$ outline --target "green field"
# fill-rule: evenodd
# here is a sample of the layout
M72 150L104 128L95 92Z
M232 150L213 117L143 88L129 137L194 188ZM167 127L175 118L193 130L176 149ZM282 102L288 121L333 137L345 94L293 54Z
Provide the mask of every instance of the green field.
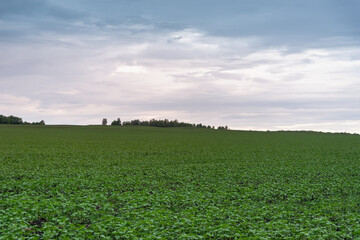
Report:
M0 126L0 239L132 239L137 238L152 239L360 239L360 136L347 134L329 134L310 132L269 132L223 131L207 129L179 128L72 126Z

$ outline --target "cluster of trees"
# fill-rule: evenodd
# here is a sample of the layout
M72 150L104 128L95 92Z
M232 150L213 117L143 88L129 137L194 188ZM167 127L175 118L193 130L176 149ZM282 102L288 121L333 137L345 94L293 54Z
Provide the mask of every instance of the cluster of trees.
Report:
M220 126L216 129L223 130L229 130L228 127L229 126Z
M170 120L166 119L162 120L151 119L150 121L142 121L138 119L127 121L121 122L120 117L116 120L112 121L111 126L142 126L163 127L187 127L204 128L215 129L215 127L213 126L208 125L208 126L201 124L193 124L184 122L180 122L177 120ZM228 126L222 127L224 126L220 126L216 129L223 130L229 130ZM102 121L102 125L107 125L107 119L104 118Z
M45 125L44 119L39 122L32 122L32 123L21 120L23 119L12 115L8 116L0 115L0 124L7 124L24 125Z

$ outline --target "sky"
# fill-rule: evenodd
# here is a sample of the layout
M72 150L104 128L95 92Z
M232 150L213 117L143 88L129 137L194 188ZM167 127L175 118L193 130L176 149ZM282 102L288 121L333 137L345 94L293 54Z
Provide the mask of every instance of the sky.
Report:
M134 119L147 120L164 118L213 126L226 125L232 129L255 130L305 130L360 133L360 0L241 0L54 0L12 0L0 2L0 114L20 116L27 121L44 121L48 124L100 124L104 117L110 122L119 117L123 121Z

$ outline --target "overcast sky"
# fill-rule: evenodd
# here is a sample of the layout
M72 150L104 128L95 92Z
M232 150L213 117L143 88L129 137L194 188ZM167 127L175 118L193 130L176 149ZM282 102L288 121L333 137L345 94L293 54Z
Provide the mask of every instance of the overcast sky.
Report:
M20 116L27 121L39 121L43 119L48 124L100 124L103 117L110 122L119 116L121 120L163 118L210 125L227 125L233 129L272 130L303 130L360 132L360 1L356 0L243 0L90 0L0 0L0 114Z

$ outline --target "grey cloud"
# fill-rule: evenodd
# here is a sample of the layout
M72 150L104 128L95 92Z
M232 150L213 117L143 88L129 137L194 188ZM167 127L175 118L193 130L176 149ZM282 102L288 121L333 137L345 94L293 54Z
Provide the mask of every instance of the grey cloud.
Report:
M49 123L95 123L107 114L123 118L148 117L166 117L214 125L225 124L238 128L247 127L275 129L287 125L333 122L333 127L342 121L357 121L359 114L358 52L359 18L356 8L360 5L355 1L349 1L345 4L339 1L246 1L152 1L83 1L57 0L41 1L22 1L0 1L0 46L2 54L0 58L0 98L15 104L8 105L0 104L0 112L8 114L17 114L32 122L43 118ZM143 73L116 73L118 66L138 66L147 70ZM325 54L311 55L312 47L319 46ZM18 105L14 99L20 99Z
M272 2L261 0L242 2L230 0L222 1L191 1L171 2L162 0L152 1L90 1L71 1L16 0L12 1L1 1L0 6L0 17L6 24L28 22L33 25L31 27L21 28L20 24L13 24L13 30L3 30L2 40L18 37L21 31L26 36L43 32L53 32L59 34L81 34L112 35L114 39L122 36L142 34L146 32L155 33L174 31L189 28L199 29L211 36L242 37L254 36L261 40L258 44L264 48L275 46L287 46L287 52L300 51L305 48L324 46L331 47L353 45L359 45L358 37L360 33L359 27L360 17L356 10L360 7L358 1L348 1L344 3L336 0L326 1L290 1L277 0ZM151 28L130 29L123 26L137 25L152 26ZM176 39L168 39L168 43L173 43Z
M61 19L77 19L83 17L84 15L82 12L67 8L67 9L57 5L51 4L47 1L41 0L13 0L9 1L0 1L0 18L4 19L8 18L25 17L29 18L45 16L49 17L53 17Z

